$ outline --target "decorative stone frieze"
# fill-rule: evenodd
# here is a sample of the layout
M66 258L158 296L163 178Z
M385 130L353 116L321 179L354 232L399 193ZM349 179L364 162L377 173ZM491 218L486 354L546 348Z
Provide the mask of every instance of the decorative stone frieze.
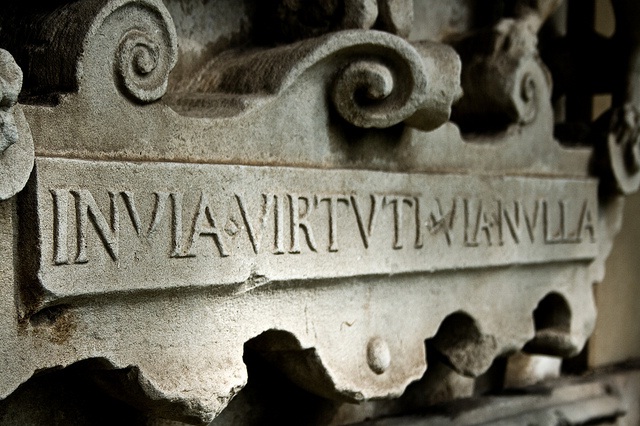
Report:
M450 42L406 41L414 15L411 1L313 2L307 9L298 2L276 1L275 22L285 26L276 40L230 48L181 68L196 71L172 86L170 72L178 64L181 34L161 0L88 0L11 6L0 20L0 47L10 50L26 74L21 105L15 106L18 84L11 82L1 108L2 127L8 149L31 143L26 118L35 142L35 166L25 190L15 184L0 207L2 267L0 299L0 397L8 396L34 373L85 362L99 386L151 415L202 425L214 419L246 383L245 348L260 355L302 388L329 399L353 402L399 396L428 369L425 344L456 372L473 377L483 374L497 357L519 350L562 356L579 354L596 320L591 285L602 278L604 262L620 219L621 198L599 184L592 146L566 148L554 138L550 75L538 56L536 32L558 2L541 2L494 27ZM603 175L637 174L637 134L610 147L611 168L597 171ZM0 78L19 74L9 57L1 53ZM638 117L624 114L620 120L633 129Z

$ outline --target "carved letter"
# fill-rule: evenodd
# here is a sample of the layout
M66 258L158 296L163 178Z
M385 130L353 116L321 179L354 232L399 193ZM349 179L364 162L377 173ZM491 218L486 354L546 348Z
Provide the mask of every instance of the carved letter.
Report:
M111 207L111 226L108 225L106 220L96 203L91 193L87 190L82 189L77 191L71 191L76 200L77 230L77 254L75 263L88 263L86 250L87 248L87 229L89 218L90 218L98 234L111 258L115 261L118 259L119 221L119 214L116 202L116 193L109 192L110 203Z
M288 194L290 203L291 225L291 246L290 253L300 253L300 245L299 230L301 229L305 232L307 244L312 251L317 251L317 245L315 241L311 225L308 218L313 210L313 205L310 201L309 197L304 196L300 196L296 194ZM300 213L300 202L302 199L305 203L306 209L304 213Z
M530 239L531 243L535 243L535 230L537 226L537 222L540 202L536 201L534 205L534 210L532 218L528 215L526 210L523 206L523 214Z
M172 222L172 227L173 247L171 257L177 258L182 257L189 257L191 256L183 254L182 249L183 232L182 217L182 213L183 197L182 193L171 193L173 211ZM150 236L154 232L157 226L155 218L160 217L154 212L154 219L149 232ZM157 193L158 201L156 204L156 211L161 209L161 201L164 199L160 196L166 193Z
M329 220L329 245L328 252L338 252L337 233L337 207L340 202L344 202L348 207L349 203L349 198L345 196L331 195L326 196L316 196L316 205L325 200L328 204Z
M194 257L193 249L196 238L202 235L212 236L221 257L227 257L228 254L225 248L219 232L216 226L216 222L213 216L212 210L209 204L209 196L202 191L197 213L194 219L193 228L189 242L189 247L187 251L188 255Z
M275 206L275 229L274 254L285 254L284 245L284 208L283 204L282 197L278 197L277 195L273 195Z
M249 218L243 202L239 195L235 194L236 199L244 222L247 230L247 232L255 254L259 254L261 242L264 230L267 225L267 221L273 207L275 196L272 195L262 194L262 214L258 226L254 227Z
M575 236L572 238L568 238L566 232L566 206L564 200L558 201L559 211L559 227L557 231L554 235L550 235L549 227L550 227L548 215L548 209L547 202L543 200L543 214L544 236L545 244L555 244L578 243L579 239Z
M421 197L414 197L415 214L416 236L414 246L417 249L422 248L424 245L422 233L422 229L421 206Z
M414 202L414 198L410 198L402 196L386 196L384 200L384 204L393 204L394 208L394 234L393 249L402 249L403 247L401 240L401 233L403 218L403 214L402 205L406 203L410 206L413 206Z
M164 215L164 212L166 208L166 203L170 195L174 194L163 192L158 192L154 193L156 199L153 213L149 227L146 232L143 232L139 213L136 207L134 194L129 191L124 191L120 193L126 206L133 225L137 235L146 238L151 236L156 233Z
M494 224L488 220L482 201L479 201L478 211L477 215L476 224L473 241L477 241L477 237L479 232L483 231L487 239L487 243L490 247L492 245L491 234L491 228Z
M487 241L487 245L491 247L492 243L491 228L493 227L494 223L490 221L486 212L485 212L482 200L478 200L478 205L474 229L470 238L469 233L469 229L471 225L469 215L470 203L468 199L464 199L464 212L465 220L464 241L464 245L468 247L479 247L478 234L482 232L484 233Z
M59 265L68 264L67 234L68 228L67 224L68 216L68 191L61 189L50 189L53 198L54 212L54 264Z
M514 201L513 205L514 205L513 215L512 216L506 208L501 209L503 218L505 223L506 223L514 242L519 245L522 231L521 225L520 216L521 205L519 201Z
M469 237L469 229L470 225L469 216L469 202L468 198L463 200L464 208L464 245L467 247L476 247L479 245L475 238L477 235L477 227L473 241Z
M581 213L578 226L577 237L580 242L581 240L583 231L588 231L590 236L590 242L595 244L595 229L593 221L593 216L590 209L587 201L585 199Z
M353 206L358 226L364 246L365 248L369 249L370 239L373 231L378 210L381 203L382 195L370 195L371 203L369 218L366 228L355 196L351 196L351 203Z

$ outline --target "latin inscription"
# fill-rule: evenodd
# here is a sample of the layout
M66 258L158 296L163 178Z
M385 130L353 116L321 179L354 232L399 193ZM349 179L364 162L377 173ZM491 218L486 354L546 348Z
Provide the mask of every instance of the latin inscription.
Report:
M365 275L411 273L561 261L590 261L596 257L598 237L597 186L596 180L413 174L347 170L327 170L219 165L195 165L163 163L131 164L38 158L36 187L37 223L41 237L39 280L49 293L60 297L136 289L239 284L256 275L269 280L327 279Z
M92 237L101 244L104 252L114 262L120 257L121 219L131 221L127 231L150 244L163 244L168 258L196 257L205 249L202 240L211 239L215 256L223 258L234 255L228 239L242 233L254 254L293 255L322 252L339 253L340 247L349 244L368 251L372 240L392 235L392 239L384 241L389 250L420 250L433 239L444 238L448 248L480 248L508 244L576 244L596 242L594 214L587 199L578 202L539 200L496 200L488 202L479 199L453 198L444 203L439 199L428 199L422 195L370 194L334 194L264 193L250 199L240 194L233 194L230 201L234 206L229 217L218 215L211 193L201 191L195 196L198 200L194 211L185 211L185 194L162 192L136 194L131 191L110 191L100 194L109 204L108 212L102 211L96 202L94 194L88 189L73 190L54 188L50 190L53 205L54 241L53 264L87 263L87 240ZM136 206L136 198L151 198L153 206L148 223L144 223ZM345 227L357 230L358 239L343 241L339 231ZM75 237L75 251L68 246L70 230ZM75 220L73 224L68 221L70 205L75 210ZM226 231L221 227L227 223L237 226L237 231ZM191 226L185 229L182 222L185 215ZM324 244L318 243L317 234L325 235ZM242 227L234 222L234 217L242 218ZM162 234L160 238L150 238L155 234ZM383 217L384 209L392 212ZM284 226L286 214L289 226ZM391 232L378 232L384 228Z

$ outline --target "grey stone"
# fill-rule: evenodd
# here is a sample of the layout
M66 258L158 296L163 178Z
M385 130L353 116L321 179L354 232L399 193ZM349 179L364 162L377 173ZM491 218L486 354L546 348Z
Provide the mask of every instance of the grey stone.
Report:
M138 164L38 158L36 166L37 181L29 191L28 205L37 206L27 234L53 237L32 242L40 244L36 280L44 290L37 304L47 305L56 299L124 291L179 287L234 285L245 291L270 282L454 270L469 268L533 264L547 261L595 259L599 234L597 219L597 187L593 180L562 181L562 186L545 179L503 177L474 182L461 175L430 176L358 171L333 171L328 177L324 171L278 167L180 165L168 163ZM101 182L109 180L108 190Z
M628 398L627 392L637 398L637 390L638 370L632 370L619 373L600 373L586 379L565 379L525 389L518 394L492 396L485 398L471 398L440 406L439 413L399 417L358 423L360 425L382 426L405 425L415 426L424 425L494 425L503 426L520 424L548 426L594 424L598 425L613 424L633 424L633 419L626 415L628 411L637 411L624 400Z
M7 51L0 49L0 200L5 200L12 197L24 187L33 167L34 155L33 143L28 126L20 107L15 106L22 83L22 72L15 62L13 58Z
M406 37L410 34L413 22L414 12L413 0L378 0L379 12L379 20L381 29L400 36L402 37Z
M399 396L426 372L429 353L438 369L471 377L484 375L496 358L520 350L562 356L577 355L592 331L595 318L592 285L602 277L605 260L620 222L622 198L600 183L628 159L629 149L614 150L594 175L592 146L567 148L554 139L550 75L538 56L536 31L557 2L544 2L450 46L434 41L407 41L414 9L409 1L314 2L304 11L300 2L279 1L273 23L286 23L280 36L242 47L224 43L224 52L202 47L234 31L189 36L186 2L150 0L89 0L11 9L0 21L2 41L25 70L24 105L11 106L19 138L2 156L35 140L35 166L25 190L0 205L0 363L3 367L0 397L7 397L36 372L88 364L95 386L153 416L202 425L213 420L248 381L243 353L251 352L309 393L335 401L355 403ZM305 25L308 10L317 11L319 22ZM243 2L231 16L242 16L249 8ZM177 31L169 9L183 17ZM632 181L639 170L626 168Z

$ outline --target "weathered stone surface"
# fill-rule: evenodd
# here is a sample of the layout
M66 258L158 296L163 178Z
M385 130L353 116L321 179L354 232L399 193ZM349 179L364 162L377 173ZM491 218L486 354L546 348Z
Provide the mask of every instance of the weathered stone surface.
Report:
M9 109L15 105L19 94L22 82L22 72L9 53L4 50L0 50L0 148L0 152L4 152L9 147L18 141L18 131L12 115Z
M415 415L364 422L357 424L382 426L403 425L417 426L422 425L499 425L530 424L550 426L592 424L596 425L617 424L631 425L637 420L638 414L633 399L638 397L637 391L638 370L629 370L618 373L603 373L584 379L565 379L534 387L527 388L518 394L492 396L484 399L478 398L463 400L438 407L437 412L424 415Z
M33 167L34 155L33 143L28 126L25 120L21 108L15 106L22 83L22 72L12 57L7 51L0 49L0 200L5 200L13 196L24 187Z
M397 174L359 171L326 171L278 167L206 166L154 163L140 164L84 161L40 158L37 163L35 181L28 197L37 221L24 225L37 227L34 233L39 236L40 248L36 278L44 289L42 304L59 298L124 291L178 287L234 285L254 287L280 281L427 272L567 260L593 260L597 255L599 232L597 220L597 186L594 180L564 180L561 185L549 179L486 176L477 182L460 175Z
M536 46L537 38L531 24L526 20L505 19L498 23L492 30L473 35L456 43L464 62L464 71L462 80L465 96L456 107L454 119L460 124L463 131L471 132L496 131L512 123L527 124L535 119L540 104L536 99L536 85L551 85L550 76L538 57ZM494 129L486 126L497 126Z
M414 15L413 4L413 0L378 0L380 28L391 33L404 37L406 37L410 34L413 22Z
M427 370L426 350L442 367L473 378L486 372L497 357L519 350L563 356L578 354L592 330L595 316L591 285L599 279L620 218L621 200L600 183L600 176L616 174L615 164L594 174L593 147L566 148L554 140L550 77L538 56L536 31L557 2L539 2L477 36L451 46L428 40L409 42L394 34L407 35L411 27L412 1L316 2L304 9L300 2L276 1L276 22L285 23L281 37L226 51L200 49L196 63L180 66L178 43L190 39L183 22L179 36L168 9L158 0L91 0L11 7L0 22L2 42L25 70L24 105L13 107L19 131L26 128L23 110L35 140L36 164L26 189L1 205L0 278L0 364L4 366L0 396L7 396L35 372L83 363L101 388L154 416L195 423L211 422L248 381L243 352L255 354L302 388L331 400L354 402L398 396ZM461 84L466 93L449 122L452 106L461 96ZM176 64L182 75L171 83L170 72Z

